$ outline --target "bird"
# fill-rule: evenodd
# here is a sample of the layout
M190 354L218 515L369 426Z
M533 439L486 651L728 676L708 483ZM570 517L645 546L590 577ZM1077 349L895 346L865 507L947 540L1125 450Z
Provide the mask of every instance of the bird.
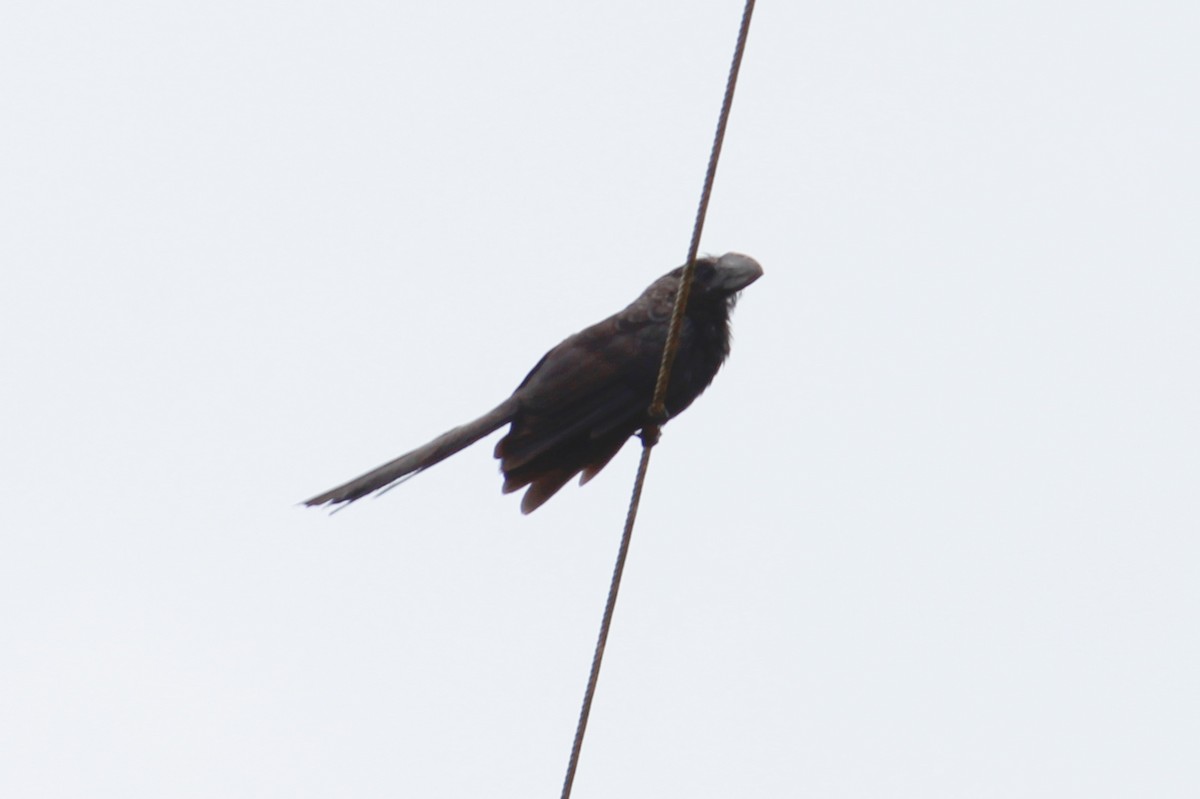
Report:
M305 501L306 506L341 505L390 487L446 459L507 424L509 429L496 445L505 494L525 489L519 509L527 515L542 505L578 474L585 485L612 460L627 440L652 423L665 421L651 418L650 408L676 296L685 267L681 266L660 277L623 310L563 340L543 356L509 397L476 420L451 429L433 440L346 483ZM742 290L763 276L761 265L749 256L734 252L697 259L665 402L666 420L679 415L708 387L731 352L730 317Z

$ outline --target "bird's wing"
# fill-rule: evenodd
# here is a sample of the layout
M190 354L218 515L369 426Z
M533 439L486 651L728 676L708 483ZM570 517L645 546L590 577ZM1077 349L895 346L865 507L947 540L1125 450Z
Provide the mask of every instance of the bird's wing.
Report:
M495 448L512 491L546 470L567 469L563 482L583 469L592 476L613 456L623 442L644 423L662 353L676 281L663 278L626 309L564 340L541 359L514 394L520 409L509 433Z

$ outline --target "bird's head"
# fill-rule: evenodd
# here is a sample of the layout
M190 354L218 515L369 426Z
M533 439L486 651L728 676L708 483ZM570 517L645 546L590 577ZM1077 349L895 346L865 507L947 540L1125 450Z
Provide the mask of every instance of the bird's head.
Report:
M718 257L706 257L697 259L693 285L691 291L695 301L706 303L724 302L730 309L736 301L738 293L761 277L763 273L762 267L752 258L743 254L731 252Z

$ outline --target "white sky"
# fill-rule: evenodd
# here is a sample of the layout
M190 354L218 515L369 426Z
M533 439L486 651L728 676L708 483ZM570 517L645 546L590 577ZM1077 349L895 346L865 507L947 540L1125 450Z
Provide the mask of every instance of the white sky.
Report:
M0 367L0 486L0 795L12 797L557 797L636 460L632 445L584 490L571 486L529 518L502 494L488 440L388 494L331 517L295 504L494 406L553 343L621 307L683 258L739 13L739 2L239 3L7 3L0 12ZM1200 107L1200 6L1193 2L764 3L756 17L702 250L749 252L767 271L738 306L734 355L709 392L667 430L654 460L574 796L1175 797L1200 796L1200 414Z

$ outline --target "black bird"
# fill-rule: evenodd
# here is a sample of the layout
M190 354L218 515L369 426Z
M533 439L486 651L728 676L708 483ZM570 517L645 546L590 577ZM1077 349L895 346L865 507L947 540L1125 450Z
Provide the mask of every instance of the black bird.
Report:
M504 477L504 494L528 487L520 505L523 514L535 510L580 472L582 485L596 475L616 454L627 440L651 421L648 413L683 267L679 267L655 281L626 309L564 340L541 359L509 398L480 418L445 433L430 442L347 483L304 502L309 506L351 502L442 461L508 423L512 426L494 449ZM721 256L698 259L665 403L669 418L681 413L707 388L730 352L729 318L739 293L764 273L755 259L734 252Z

